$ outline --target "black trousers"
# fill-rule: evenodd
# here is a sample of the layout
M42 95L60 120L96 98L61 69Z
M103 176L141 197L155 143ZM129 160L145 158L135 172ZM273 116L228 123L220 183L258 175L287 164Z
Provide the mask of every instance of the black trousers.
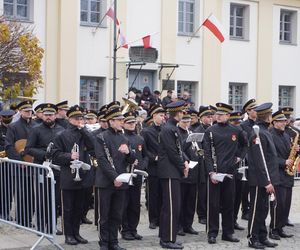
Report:
M91 187L85 188L84 191L83 208L82 218L86 217L90 207L92 203L93 197L93 186Z
M126 190L126 195L124 205L124 210L122 224L122 233L130 232L131 233L136 233L137 231L137 227L139 223L140 217L140 205L141 189L141 185L135 185L133 186L129 186L128 190Z
M181 202L180 221L180 225L183 229L187 229L192 226L195 212L196 205L197 191L197 184L181 183Z
M100 242L99 242L101 246L106 246L113 245L118 243L118 230L122 222L122 218L124 205L125 200L126 190L120 189L112 189L98 188L98 200L99 204L98 205L100 209L99 214L100 218L98 228L100 230L99 237Z
M162 190L160 181L158 177L156 176L149 176L147 180L147 185L148 183L147 190L148 197L147 201L148 205L148 210L149 222L152 223L159 224L161 207L162 205Z
M99 208L100 210L99 205L98 188L94 187L94 225L97 226L97 230L98 230L98 226L99 214Z
M207 183L198 183L197 186L197 214L199 219L206 219L207 215Z
M250 186L250 211L248 223L248 238L252 241L263 241L268 238L267 237L267 230L266 226L265 221L267 217L269 209L269 196L267 193L265 188L263 187L254 186Z
M7 166L5 162L4 161L2 166L0 169L0 217L6 220L10 220L10 216L9 216L12 204L13 196L13 190L12 169Z
M287 212L286 217L286 223L288 220L290 211L292 199L292 189L294 188L290 187L286 187L287 191L286 196L286 214Z
M68 190L62 189L63 210L64 234L68 236L77 235L79 235L80 223L80 222L82 215L83 207L84 189Z
M287 190L288 188L281 186L275 186L275 192L276 200L270 202L270 214L271 216L270 229L274 230L281 229L284 227L288 218L287 205Z
M249 213L250 209L249 192L250 192L249 187L248 181L243 181L242 189L242 193L241 197L242 201L242 213L245 214Z
M27 227L32 227L32 217L34 213L34 200L35 202L34 193L34 180L33 175L34 175L33 171L29 171L29 167L21 167L21 166L16 168L16 173L14 173L14 193L16 208L15 214L16 216L16 220L18 224Z
M238 213L239 213L240 205L242 200L243 188L243 182L245 182L238 179L235 179L235 191L234 208L234 221L237 221Z
M208 236L217 237L219 229L219 214L221 211L222 219L222 225L223 235L229 235L234 233L234 221L233 217L234 213L234 201L235 185L234 179L232 179L225 177L223 182L217 184L213 184L209 177L208 188L208 207L207 230Z
M58 175L54 175L55 183L55 200L56 214L56 218L62 215L62 211L61 200L62 202L61 195L60 180L60 176Z
M162 206L160 215L160 219L159 236L163 242L175 242L179 226L180 215L181 201L181 189L180 191L181 185L179 179L160 179L162 190Z

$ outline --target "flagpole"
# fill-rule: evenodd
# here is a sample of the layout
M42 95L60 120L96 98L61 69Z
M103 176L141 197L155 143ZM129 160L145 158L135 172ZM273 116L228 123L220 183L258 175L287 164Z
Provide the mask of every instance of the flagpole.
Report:
M107 14L107 12L105 12L105 13L101 19L100 21L95 28L94 27L93 33L96 33L97 30L100 26L104 20ZM109 9L115 4L113 3L110 7Z
M187 41L187 43L190 43L191 41L200 29L203 25L203 23L213 14L211 13L202 23L195 32L191 35Z
M114 35L113 56L113 101L117 100L116 99L116 67L117 49L117 15L117 0L115 0L114 3Z

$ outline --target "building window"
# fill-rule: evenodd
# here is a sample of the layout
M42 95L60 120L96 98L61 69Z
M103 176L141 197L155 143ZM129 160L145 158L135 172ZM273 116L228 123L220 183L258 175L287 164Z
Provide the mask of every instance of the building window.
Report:
M281 43L295 43L296 41L296 31L297 15L295 11L283 10L281 10L280 13L280 36L279 38Z
M190 34L194 32L195 24L195 12L196 14L195 7L195 0L179 0L178 17L178 32L181 34Z
M184 92L188 92L190 96L190 101L194 104L197 99L197 95L196 97L198 82L184 81L177 81L177 97L182 99Z
M93 26L98 25L101 19L104 14L103 9L105 8L104 3L104 1L98 0L81 0L81 14L80 16L81 20L81 24L87 25L91 25Z
M104 86L105 78L84 77L81 77L80 82L80 105L85 108L93 110L99 110L99 109L103 104L104 90Z
M29 15L30 5L31 0L4 0L3 5L4 3L4 16L9 18L12 19L23 20L27 20L29 19Z
M229 83L229 104L233 106L234 111L241 111L243 106L247 99L247 83Z
M248 39L248 33L249 27L248 29L249 23L249 6L236 4L231 3L233 4L230 4L230 36L231 38L242 39Z
M291 86L279 86L279 102L278 104L279 108L285 107L290 106L288 107L293 107L294 101L294 91L295 87Z

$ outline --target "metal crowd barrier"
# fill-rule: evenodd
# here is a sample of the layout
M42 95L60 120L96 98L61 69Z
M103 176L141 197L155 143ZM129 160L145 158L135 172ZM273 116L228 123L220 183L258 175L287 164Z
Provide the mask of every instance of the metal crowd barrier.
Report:
M2 222L36 234L40 237L30 249L34 249L40 244L43 239L47 239L55 246L59 249L63 249L56 241L56 222L55 199L55 182L53 172L50 167L26 162L13 160L6 158L0 158L0 223Z

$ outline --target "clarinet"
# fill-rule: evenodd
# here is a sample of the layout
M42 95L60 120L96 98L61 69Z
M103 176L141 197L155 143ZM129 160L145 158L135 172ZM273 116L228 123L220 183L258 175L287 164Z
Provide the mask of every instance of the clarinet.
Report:
M99 135L102 141L103 141L103 145L106 156L112 168L115 169L115 167L113 161L113 160L110 153L105 141L103 136L101 132Z
M213 167L215 172L217 172L217 159L214 145L213 140L213 136L212 132L210 132L211 148L213 163Z

